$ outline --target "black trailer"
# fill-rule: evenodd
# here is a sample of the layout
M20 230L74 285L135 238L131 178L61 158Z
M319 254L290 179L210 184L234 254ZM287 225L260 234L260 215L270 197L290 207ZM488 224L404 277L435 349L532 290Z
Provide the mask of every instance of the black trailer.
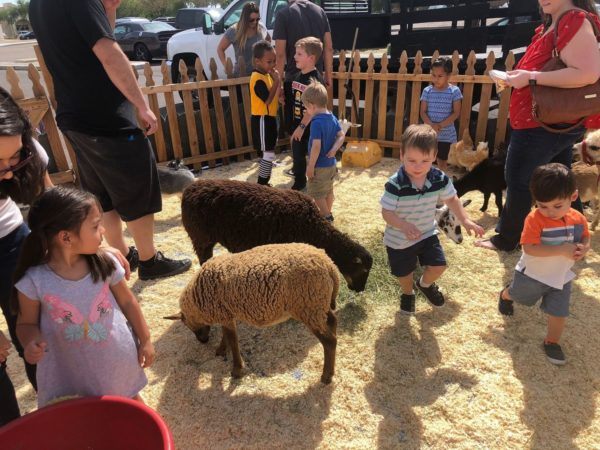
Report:
M465 57L471 49L478 53L485 53L489 45L502 46L502 52L505 56L509 50L528 45L536 27L540 24L538 0L483 1L485 0L391 0L390 26L391 59L397 59L405 49L409 56L414 56L419 49L423 55L430 55L437 49L442 54L448 54L457 49Z

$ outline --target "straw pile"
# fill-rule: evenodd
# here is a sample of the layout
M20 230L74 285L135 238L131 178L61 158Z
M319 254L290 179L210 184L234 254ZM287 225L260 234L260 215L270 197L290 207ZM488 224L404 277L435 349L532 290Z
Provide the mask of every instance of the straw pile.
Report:
M416 318L399 315L398 286L387 270L385 252L381 242L383 226L378 203L385 181L398 167L397 160L387 159L368 170L342 170L336 187L335 224L371 250L376 260L365 292L359 295L342 288L338 302L338 345L336 374L330 387L318 383L324 357L320 343L299 323L291 321L263 330L240 325L240 345L249 373L240 381L230 379L231 362L214 356L220 332L214 328L208 345L201 345L182 324L161 320L163 316L177 311L178 294L194 272L158 282L142 282L134 274L130 284L138 296L152 331L158 355L157 363L148 371L149 385L142 393L147 403L167 420L180 450L206 448L542 448L547 449L600 448L600 420L596 406L600 384L600 335L597 330L600 319L598 233L593 238L593 249L585 261L577 264L579 275L574 284L571 316L562 342L569 361L562 369L548 364L540 346L545 333L545 316L536 308L517 307L513 319L501 318L496 308L498 291L509 279L519 253L499 254L475 248L471 237L460 246L442 238L450 268L439 283L450 298L446 307L435 311L419 296ZM163 212L156 217L156 243L169 257L194 254L180 222L179 197L165 198ZM35 397L24 376L21 362L13 353L8 361L23 412L35 409ZM203 172L201 176L255 181L259 167L254 160ZM481 194L471 193L470 215L492 233L497 213L493 205L487 214L480 213ZM272 182L278 187L288 187L292 181L282 173L292 164L287 156L282 167L275 168Z

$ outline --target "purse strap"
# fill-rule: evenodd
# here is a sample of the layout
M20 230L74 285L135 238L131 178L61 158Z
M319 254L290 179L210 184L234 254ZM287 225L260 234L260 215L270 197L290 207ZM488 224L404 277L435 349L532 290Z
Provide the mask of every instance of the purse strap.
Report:
M580 8L574 8L568 10L564 12L557 18L553 33L553 51L552 53L553 57L559 57L559 52L557 48L558 36L559 25L562 18L572 11L579 11L583 12L590 23L592 27L594 34L598 40L600 33L596 24L592 19L589 12Z
M583 12L590 23L597 39L599 37L600 33L595 23L590 16L589 12L579 8L573 8L562 13L557 19L554 27L553 36L553 46L552 57L555 58L560 59L559 52L557 48L558 35L559 25L562 18L572 11L579 11ZM537 116L535 105L535 90L536 86L535 83L530 83L530 87L532 92L532 96L534 100L534 106L532 111L532 115L535 121L543 128L547 131L558 134L570 132L578 127L582 126L586 119L587 118L582 118L576 123L566 128L555 128L541 121Z

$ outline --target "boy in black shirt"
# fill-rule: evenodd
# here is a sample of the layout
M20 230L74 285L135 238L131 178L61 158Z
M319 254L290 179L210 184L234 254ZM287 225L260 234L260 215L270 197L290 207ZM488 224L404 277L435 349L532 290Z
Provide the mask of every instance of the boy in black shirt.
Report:
M292 83L291 98L286 98L287 104L292 105L290 123L291 143L293 158L293 172L295 179L292 189L297 190L304 190L306 186L306 158L308 151L308 144L310 133L310 126L311 116L307 113L302 101L302 94L313 79L324 84L323 77L315 66L322 53L323 45L320 40L314 37L306 37L296 42L296 52L294 57L297 67L300 71Z

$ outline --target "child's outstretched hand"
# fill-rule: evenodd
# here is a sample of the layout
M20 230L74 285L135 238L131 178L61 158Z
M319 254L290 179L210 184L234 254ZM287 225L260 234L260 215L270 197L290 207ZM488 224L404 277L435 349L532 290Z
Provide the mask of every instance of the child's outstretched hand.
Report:
M31 364L37 364L43 357L45 353L47 344L42 340L38 341L32 340L27 345L24 350L24 356L26 361Z
M11 346L11 342L6 338L2 332L0 332L0 363L4 363L6 360L10 352Z
M149 340L143 344L141 344L138 350L138 360L142 368L146 368L151 366L154 361L155 357L155 351L152 344Z
M470 236L473 232L474 233L476 237L483 237L484 231L484 230L481 226L469 219L468 219L464 221L463 225L467 231L467 232Z

